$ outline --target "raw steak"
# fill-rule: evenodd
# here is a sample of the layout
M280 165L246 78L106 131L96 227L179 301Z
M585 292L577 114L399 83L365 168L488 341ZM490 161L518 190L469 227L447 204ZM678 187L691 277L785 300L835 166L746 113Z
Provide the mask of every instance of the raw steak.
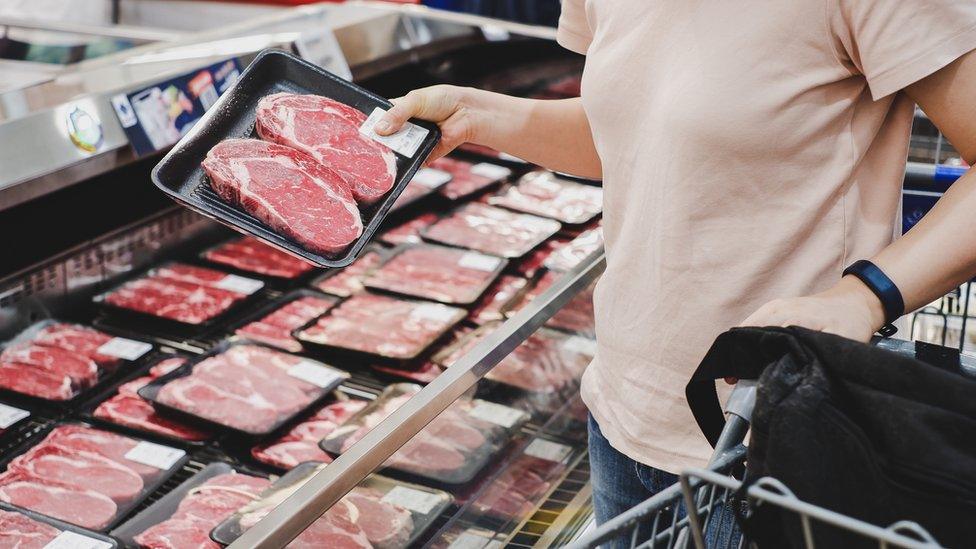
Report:
M488 289L480 301L472 310L469 316L470 320L478 324L504 319L505 310L515 299L522 290L527 286L528 282L525 278L511 275L503 275Z
M503 260L497 257L442 246L418 245L402 250L364 280L365 285L375 289L452 304L469 304L475 301L498 275L498 270L503 264Z
M61 323L56 323L43 327L32 339L33 343L41 345L60 348L92 359L101 367L108 368L113 367L121 362L119 358L99 353L98 349L113 338L112 336L91 328L75 324Z
M0 386L8 390L50 400L69 400L77 393L72 387L72 381L67 375L54 373L34 366L17 363L0 362Z
M435 213L426 213L390 229L381 234L379 238L383 242L392 245L398 245L408 243L417 243L421 242L420 231L437 221L438 217Z
M137 390L163 373L153 372L163 372L168 364L177 367L183 364L184 359L176 358L162 361L150 370L150 376L138 378L120 386L117 394L100 404L93 412L94 417L117 424L170 437L194 441L207 440L211 435L197 429L158 415L150 404L137 395Z
M362 234L363 227L359 212L347 185L338 173L324 166L302 152L283 146L256 140L231 139L221 142L209 152L202 165L215 192L225 201L240 207L267 225L274 231L317 253L334 254L342 251Z
M602 227L598 227L583 232L566 245L559 248L545 260L544 265L548 269L556 271L568 271L594 253L603 246Z
M367 117L360 111L344 104L321 96L280 93L265 97L258 104L256 118L256 130L262 139L289 146L307 153L323 164L339 173L351 187L355 199L362 203L371 203L383 196L393 187L397 171L395 154L387 147L359 133L359 129Z
M201 324L223 313L246 296L235 292L154 276L150 276L129 282L105 296L105 302L114 306L139 312L188 324Z
M48 347L25 342L5 348L0 355L0 361L25 364L57 374L69 376L73 385L80 388L90 387L97 380L98 370L97 364L86 356L54 347Z
M343 499L327 511L286 547L290 549L367 549L373 547L363 530L356 522L359 518L359 511Z
M90 427L69 424L55 427L42 443L55 444L76 450L99 454L132 469L142 476L144 480L156 477L163 471L154 467L126 459L125 454L137 445L138 441L129 437Z
M295 426L289 432L270 444L254 447L251 452L253 457L259 461L284 469L289 469L305 461L331 462L332 458L319 447L318 442L330 434L354 414L366 406L367 402L360 400L349 400L331 404L322 408L307 420Z
M185 364L185 359L179 358L169 358L161 361L154 365L149 371L150 377L155 378L161 377Z
M401 506L388 503L382 501L383 494L375 490L364 488L355 488L344 500L358 510L358 518L357 523L362 529L373 546L377 549L398 549L405 546L414 528L411 512Z
M579 183L561 178L552 172L538 171L523 176L517 185L510 187L503 194L489 198L489 203L515 210L551 218L569 224L585 223L602 212L603 193L600 187Z
M349 266L319 280L315 285L317 289L328 294L340 297L346 297L361 292L363 288L362 279L376 266L380 264L382 258L377 252L369 251L358 258Z
M103 494L120 503L132 500L142 491L144 484L141 476L131 469L101 455L52 444L42 444L14 459L8 466L8 470L21 473L26 477L48 480L83 490L92 490Z
M311 264L263 243L253 236L246 236L239 239L225 243L204 253L203 257L210 261L230 266L237 269L262 275L290 279L295 278L312 270L315 267Z
M28 477L15 473L8 472L0 475L0 500L87 528L96 529L104 528L116 516L117 506L112 499L100 493L90 490L83 490L59 484L53 481Z
M351 297L322 317L313 325L296 334L300 340L358 351L396 359L409 359L417 356L465 316L465 312L460 309L437 304L403 300L374 294L364 293Z
M240 336L293 352L298 352L302 350L301 344L291 336L291 332L326 312L338 300L324 297L304 296L289 302L280 308L261 319L237 329L235 333Z
M0 547L11 549L43 549L47 544L61 533L59 529L35 520L20 513L0 510Z
M566 469L562 463L542 459L524 453L512 463L471 503L470 508L477 512L505 520L513 520L527 516L534 508L534 503L551 488L550 478Z
M530 215L517 213L479 203L471 203L429 227L423 234L424 238L454 246L467 248L502 257L514 258L523 256L545 240L558 232L561 226L559 222Z
M489 165L502 177L489 177L485 175L479 175L477 167L472 173L475 164L470 162L448 157L443 157L430 163L430 167L446 171L452 175L452 180L439 189L440 193L450 200L459 200L484 190L509 176L511 171L499 166ZM502 175L503 170L507 170L507 174Z
M228 275L224 272L208 268L178 263L169 263L154 270L153 272L156 277L182 282L194 285L216 288L220 288L220 284Z
M569 240L557 236L549 239L521 259L516 266L515 270L517 274L526 278L532 279L541 271L544 264L547 259L556 252L568 244Z

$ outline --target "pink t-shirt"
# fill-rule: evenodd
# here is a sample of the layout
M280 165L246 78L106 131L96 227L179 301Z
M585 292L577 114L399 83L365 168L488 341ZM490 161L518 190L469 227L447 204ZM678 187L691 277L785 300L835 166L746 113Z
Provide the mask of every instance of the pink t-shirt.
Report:
M695 423L684 398L685 385L714 338L771 299L819 292L837 282L844 266L882 250L894 237L914 104L901 90L976 48L976 0L737 0L564 0L557 40L564 46L587 56L581 94L603 168L607 270L595 290L598 355L583 377L583 397L612 446L634 459L673 472L705 462L711 451Z

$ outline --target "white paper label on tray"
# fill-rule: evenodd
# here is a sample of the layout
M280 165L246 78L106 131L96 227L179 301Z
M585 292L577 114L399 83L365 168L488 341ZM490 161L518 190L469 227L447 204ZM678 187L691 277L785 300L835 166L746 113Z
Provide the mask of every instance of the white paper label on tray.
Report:
M185 452L182 450L149 442L145 441L141 441L124 455L125 459L153 467L162 470L168 470L184 456Z
M597 348L596 342L595 340L580 336L572 336L563 342L563 348L571 353L582 354L590 356L595 356Z
M449 182L452 178L451 174L442 170L430 168L421 168L416 173L411 181L419 184L431 189L437 188Z
M441 499L438 495L404 486L396 486L381 498L383 502L398 505L411 511L423 514L428 514L440 503Z
M403 156L412 157L417 151L429 132L424 128L408 122L395 134L387 136L380 136L373 130L386 111L377 106L360 128L360 133L390 148Z
M456 312L454 309L445 306L434 304L421 304L414 309L410 314L411 318L415 320L427 320L445 323L451 321L455 318Z
M479 270L489 272L493 271L499 266L501 259L496 257L475 252L467 252L459 259L458 264L460 267Z
M524 453L530 456L549 461L560 463L564 461L571 452L571 447L566 445L542 439L535 439L529 444Z
M95 539L75 532L64 530L59 535L43 546L43 549L111 549L114 545L106 541Z
M28 411L3 404L0 404L0 429L6 429L31 415Z
M494 180L498 180L506 178L510 176L512 172L509 168L489 163L479 163L472 166L470 170L472 174Z
M492 541L484 536L468 531L464 531L448 546L448 549L488 549Z
M291 376L302 380L322 388L334 386L337 380L341 380L343 376L337 371L314 362L303 360L288 369L287 373Z
M245 295L251 295L263 288L264 282L232 274L225 277L216 283L216 287L222 289Z
M524 416L523 412L510 407L490 402L482 401L469 411L469 415L475 418L492 423L506 428L510 428L514 425Z
M100 354L115 357L130 361L136 360L144 355L152 349L152 344L120 337L115 337L99 347L96 351Z

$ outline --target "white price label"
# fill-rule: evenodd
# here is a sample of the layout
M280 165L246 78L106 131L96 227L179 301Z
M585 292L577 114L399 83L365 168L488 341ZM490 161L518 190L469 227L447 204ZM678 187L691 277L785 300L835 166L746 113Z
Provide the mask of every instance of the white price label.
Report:
M29 412L24 410L3 404L0 404L0 429L6 429L20 421L30 416Z
M182 450L145 441L141 441L124 455L125 459L153 467L163 470L168 470L177 462L185 456L185 452Z
M144 355L152 349L152 345L146 342L138 341L120 337L115 337L99 347L96 351L100 354L119 358L130 361L136 360Z
M451 174L442 170L430 168L420 168L416 173L411 181L419 184L431 189L437 188L449 182L452 178Z
M524 453L530 456L549 461L560 463L564 461L571 452L571 447L565 445L542 439L535 439L529 444Z
M563 348L572 353L581 354L591 356L595 356L597 349L597 345L595 340L580 336L572 336L563 342Z
M59 535L45 545L42 549L111 549L114 545L105 541L96 539L77 533L65 530L61 532Z
M459 259L458 264L460 267L490 272L495 270L499 266L501 259L496 257L475 252L467 252Z
M480 401L476 406L469 411L469 415L475 418L492 423L507 428L511 428L526 415L519 410L507 406L485 401Z
M437 322L446 323L455 319L456 315L456 309L442 305L434 304L421 304L414 309L410 314L411 318L415 320L429 320Z
M215 286L218 288L246 295L251 295L258 291L264 287L264 283L261 281L231 274L218 281Z
M303 360L289 368L287 372L290 376L297 378L322 388L335 386L337 382L342 380L344 376L338 371L320 364L311 361Z
M375 133L374 128L385 113L382 108L376 107L359 129L360 133L390 148L403 156L412 157L417 151L429 132L424 128L408 122L395 134L387 136L381 136Z
M504 179L510 176L512 172L509 168L489 163L479 163L472 166L470 170L472 174L494 180Z
M381 498L383 502L398 505L411 511L423 514L428 514L440 503L441 499L437 494L414 489L404 486L396 486Z

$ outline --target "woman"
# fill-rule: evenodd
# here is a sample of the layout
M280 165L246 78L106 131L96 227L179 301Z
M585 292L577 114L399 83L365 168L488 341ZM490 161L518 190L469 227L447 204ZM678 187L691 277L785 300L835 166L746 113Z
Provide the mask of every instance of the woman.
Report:
M598 354L583 378L582 393L591 413L590 453L597 518L601 523L676 481L675 472L704 463L710 452L684 401L684 386L715 336L734 325L799 325L865 341L886 322L885 305L865 283L841 272L855 261L869 259L895 283L904 300L903 313L929 303L976 273L976 173L966 174L909 234L893 242L914 105L918 103L970 164L976 158L976 52L976 1L816 0L723 2L699 0L564 0L557 41L586 57L581 98L556 101L518 99L476 90L437 85L399 98L386 116L385 134L396 130L410 116L438 122L445 137L434 155L443 155L464 141L489 146L552 169L604 180L604 228L608 267L595 292Z

